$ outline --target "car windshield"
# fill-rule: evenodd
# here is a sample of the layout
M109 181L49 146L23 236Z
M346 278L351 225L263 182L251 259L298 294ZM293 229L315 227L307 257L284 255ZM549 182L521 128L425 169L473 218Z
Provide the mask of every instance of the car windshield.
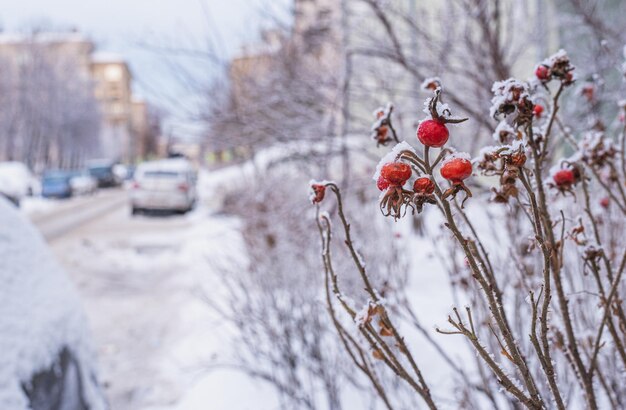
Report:
M69 176L67 175L53 175L51 176L45 176L43 179L43 183L46 184L63 184L67 183Z
M88 170L90 171L91 175L98 176L104 176L109 174L112 172L110 167L102 166L104 167L93 167Z
M179 175L179 173L172 171L160 171L156 170L158 171L148 171L144 172L144 177L151 178L177 178Z

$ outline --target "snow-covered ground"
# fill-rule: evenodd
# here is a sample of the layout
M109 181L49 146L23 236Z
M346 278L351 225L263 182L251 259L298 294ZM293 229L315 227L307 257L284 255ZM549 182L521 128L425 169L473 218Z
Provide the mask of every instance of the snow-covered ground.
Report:
M48 370L58 361L61 349L68 348L77 361L83 378L81 382L85 399L92 410L105 409L104 400L91 379L94 369L94 361L85 319L76 289L55 260L38 232L4 198L0 198L0 279L2 285L0 289L0 409L18 410L30 408L22 386L29 386L35 375ZM79 393L67 386L62 386L64 392L78 397ZM54 397L56 393L50 392L50 397Z
M277 405L269 388L257 384L238 372L222 370L209 371L207 364L229 354L228 332L205 302L204 297L219 297L219 285L211 269L216 258L242 253L237 220L218 214L219 200L215 193L230 170L201 175L200 184L203 200L197 210L185 216L153 216L131 217L129 209L123 207L81 227L53 242L52 247L79 289L90 321L100 360L101 376L113 409L189 410L202 409L275 409ZM259 407L258 397L263 397L264 406Z

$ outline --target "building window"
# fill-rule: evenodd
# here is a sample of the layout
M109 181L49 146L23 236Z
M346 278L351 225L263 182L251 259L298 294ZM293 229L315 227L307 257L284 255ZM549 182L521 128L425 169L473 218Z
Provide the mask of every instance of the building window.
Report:
M110 65L112 66L107 66L105 69L105 79L108 81L119 81L122 79L123 75L122 67L121 67L117 65Z

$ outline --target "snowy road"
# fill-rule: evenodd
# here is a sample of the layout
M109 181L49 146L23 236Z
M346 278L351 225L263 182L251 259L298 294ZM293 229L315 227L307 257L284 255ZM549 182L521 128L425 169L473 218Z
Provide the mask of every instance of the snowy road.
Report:
M107 210L94 219L87 219L51 241L51 247L79 289L90 323L97 350L101 374L113 410L149 410L260 409L257 398L270 396L270 392L257 386L241 374L223 371L207 373L203 365L228 353L229 345L218 322L201 297L217 295L219 285L212 274L210 260L240 251L237 221L220 215L205 204L186 216L151 216L132 217L127 205L116 196L107 201ZM275 408L270 397L262 409Z
M120 189L112 189L100 191L95 195L91 196L85 196L63 201L45 200L31 200L27 205L26 211L33 222L41 232L45 239L50 242L68 233L86 223L92 220L100 217L119 208L126 203L127 194Z

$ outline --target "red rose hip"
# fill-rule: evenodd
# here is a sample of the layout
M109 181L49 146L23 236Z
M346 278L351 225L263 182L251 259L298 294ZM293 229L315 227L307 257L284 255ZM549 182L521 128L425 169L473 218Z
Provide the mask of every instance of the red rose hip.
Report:
M536 77L540 80L543 81L547 80L549 77L549 68L543 65L540 65L536 68L535 73Z
M313 192L311 199L311 200L313 204L320 203L322 202L325 196L325 194L326 186L321 184L313 184L312 183L311 188Z
M472 175L472 165L470 161L466 158L454 157L444 162L444 163L441 167L440 172L442 177L450 181L454 184L460 184L465 179Z
M417 137L421 143L425 145L425 146L438 148L443 146L448 140L449 136L449 132L446 126L442 122L432 119L421 121L417 131Z
M391 185L397 186L398 185L403 185L410 178L412 173L411 169L409 165L402 162L393 162L383 165L381 171L381 176Z
M389 181L387 181L382 175L378 177L377 184L377 188L381 191L383 191L387 189L390 185Z
M542 105L538 104L534 106L533 111L534 114L537 118L541 118L544 108Z
M573 171L569 169L562 169L558 171L553 175L554 183L559 187L568 186L574 184L576 179Z
M422 177L417 179L414 183L413 187L416 194L423 195L429 195L433 193L435 188L433 181L429 178L425 177Z
M610 203L610 199L607 197L603 197L600 201L600 205L605 209L609 207Z

